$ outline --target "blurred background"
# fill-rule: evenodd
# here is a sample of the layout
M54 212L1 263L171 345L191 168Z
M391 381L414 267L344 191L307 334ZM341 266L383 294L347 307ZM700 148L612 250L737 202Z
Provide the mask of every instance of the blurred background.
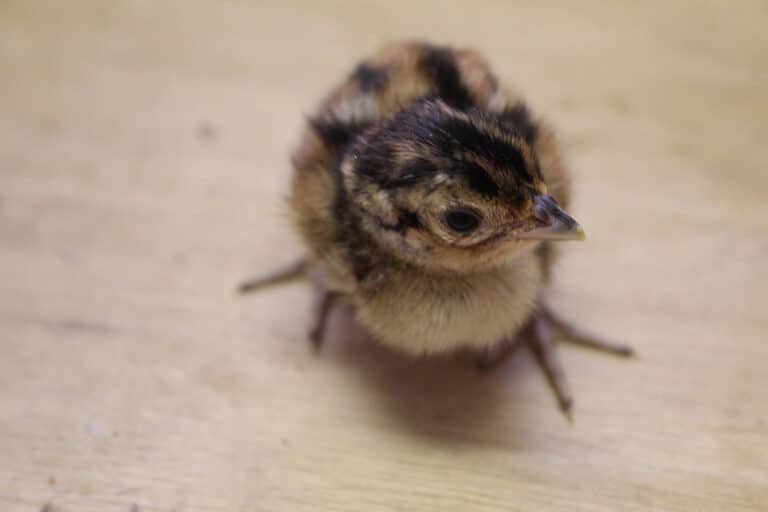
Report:
M766 343L768 286L768 146L768 4L757 1L586 2L359 2L2 0L0 12L0 511L62 511L567 510L762 510L768 502L768 347ZM239 299L232 292L238 280L288 261L301 250L283 203L289 179L289 155L314 104L364 57L386 42L404 38L473 47L486 55L501 80L519 88L535 110L556 125L577 182L574 213L589 234L587 243L568 245L556 275L555 307L593 330L633 344L641 355L635 361L618 361L566 346L561 354L576 397L575 424L564 421L531 357L523 350L492 375L480 376L452 360L407 361L343 331L340 316L321 355L311 354L304 340L311 291L302 283Z

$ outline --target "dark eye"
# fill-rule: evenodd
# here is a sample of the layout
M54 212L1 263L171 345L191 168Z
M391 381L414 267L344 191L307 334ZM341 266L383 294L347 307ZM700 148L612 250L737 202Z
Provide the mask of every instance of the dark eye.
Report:
M444 216L444 221L452 230L463 233L468 233L475 230L480 225L481 219L480 215L473 211L464 209L455 209L453 210L449 210Z

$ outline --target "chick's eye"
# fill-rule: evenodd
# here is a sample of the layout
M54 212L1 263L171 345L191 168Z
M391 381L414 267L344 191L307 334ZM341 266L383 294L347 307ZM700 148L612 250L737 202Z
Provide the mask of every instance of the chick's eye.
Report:
M444 221L452 230L463 233L468 233L475 230L480 225L481 219L479 215L475 212L463 209L455 209L453 210L449 210L444 216Z

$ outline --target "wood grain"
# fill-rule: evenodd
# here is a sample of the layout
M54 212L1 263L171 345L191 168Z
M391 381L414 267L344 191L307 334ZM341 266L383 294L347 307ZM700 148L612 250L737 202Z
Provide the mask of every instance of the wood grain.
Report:
M0 7L0 511L52 511L562 511L755 511L768 509L768 206L768 66L768 10L764 2L551 2L533 5L504 2L439 3L381 2L46 1L4 0ZM559 128L577 177L575 215L588 231L588 242L568 245L552 297L556 308L593 329L634 344L641 356L630 363L564 345L561 353L576 395L575 424L566 423L527 351L493 373L481 377L457 360L407 361L365 341L342 314L335 316L328 345L314 355L304 341L310 290L301 283L242 299L231 293L238 279L285 263L301 249L286 220L287 158L305 113L356 60L387 40L415 36L476 47Z

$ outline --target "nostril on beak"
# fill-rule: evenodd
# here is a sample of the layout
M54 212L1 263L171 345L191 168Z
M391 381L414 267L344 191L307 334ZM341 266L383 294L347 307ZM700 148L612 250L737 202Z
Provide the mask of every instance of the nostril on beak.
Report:
M557 203L550 195L546 194L545 195L537 196L534 201L533 210L533 214L536 219L543 223L548 224L552 223L554 219L552 215L553 207L556 207Z

